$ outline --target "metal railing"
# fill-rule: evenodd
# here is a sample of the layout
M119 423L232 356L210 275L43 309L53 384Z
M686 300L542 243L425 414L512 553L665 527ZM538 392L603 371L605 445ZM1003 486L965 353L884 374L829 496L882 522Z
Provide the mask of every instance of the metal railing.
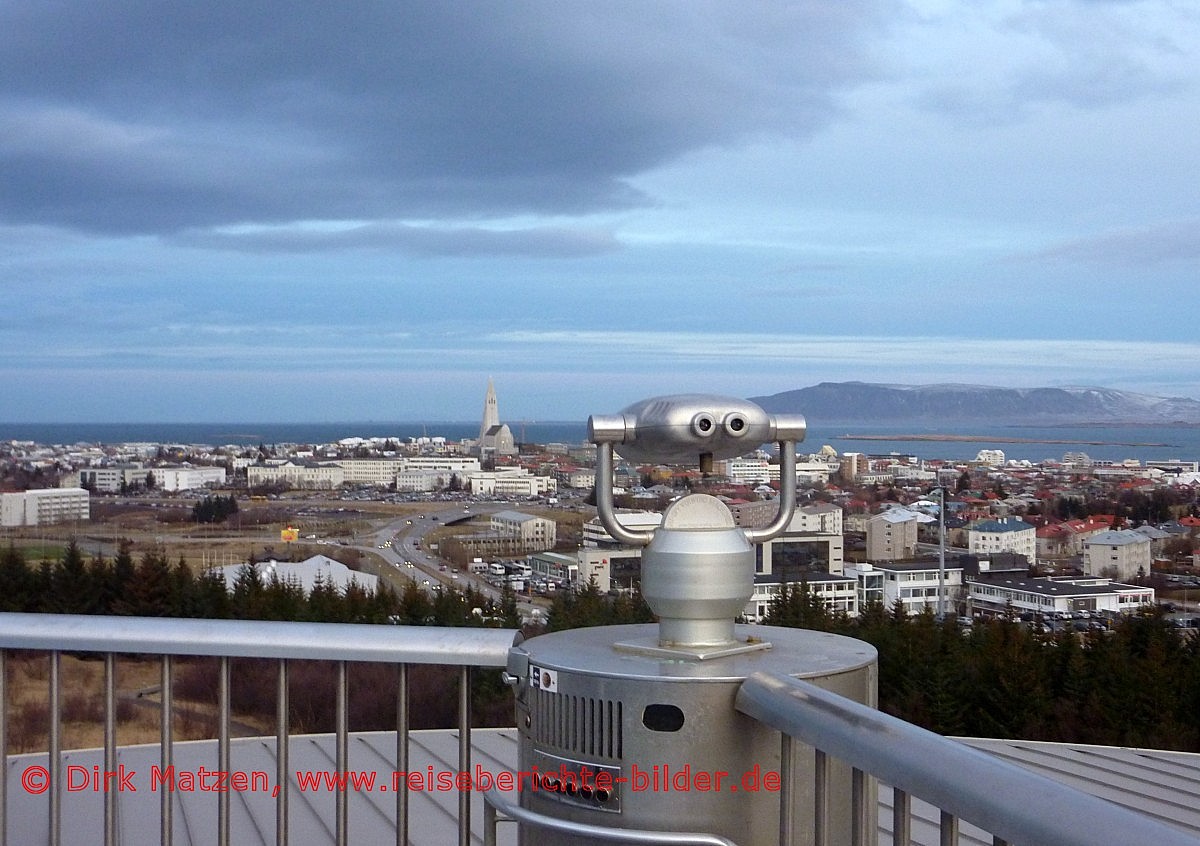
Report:
M278 661L276 729L276 845L288 844L289 660L332 661L336 671L335 766L343 774L348 768L348 662L374 662L398 665L396 772L407 772L409 763L408 667L413 664L458 666L458 772L471 769L471 668L503 668L519 632L503 629L395 626L349 624L213 620L0 613L0 743L6 779L9 771L7 663L9 650L34 650L48 653L48 776L49 843L58 846L62 836L63 759L61 658L64 653L98 653L104 658L104 770L117 770L116 656L121 655L161 655L161 705L160 758L163 771L171 767L173 756L173 658L183 655L218 658L217 735L219 771L230 772L231 698L230 658L268 659ZM348 793L342 790L335 792L335 842L341 846L349 842ZM170 788L165 783L160 789L160 841L171 845L174 829ZM231 843L229 791L221 791L217 798L217 842L223 846ZM117 792L104 791L104 844L116 844ZM408 790L396 790L396 844L408 844ZM458 841L461 846L471 843L470 793L458 792ZM0 846L8 844L7 784L0 785Z
M163 770L172 766L173 659L184 655L218 659L217 694L218 770L230 771L231 697L230 658L249 657L278 661L276 729L276 845L288 844L289 661L304 659L330 661L336 673L335 767L344 773L348 766L348 662L377 662L398 665L395 771L409 770L408 668L419 663L459 667L458 726L458 768L467 773L472 765L470 680L472 667L503 668L518 634L513 630L24 614L0 614L0 742L7 778L9 739L7 661L10 650L48 652L48 841L55 846L61 841L63 804L62 654L80 652L103 656L104 770L117 769L116 659L118 655L161 656L161 700L160 759ZM921 799L941 810L940 842L956 844L960 819L992 834L994 844L1083 846L1101 842L1196 846L1197 840L1186 833L787 675L758 673L742 684L736 699L737 710L781 732L780 844L795 842L796 822L801 743L816 750L812 793L814 845L827 846L831 827L827 814L833 758L851 767L851 843L862 846L877 839L868 805L874 801L870 779L893 787L892 841L899 846L911 842L911 799ZM496 814L536 828L576 825L532 814L497 794L486 797L484 839L495 837ZM334 841L350 843L347 792L337 791L334 800ZM459 846L471 843L470 792L459 790L457 823ZM174 830L170 791L164 783L160 796L160 841L171 844ZM103 843L116 844L116 791L104 792ZM396 791L396 844L408 844L408 791ZM217 796L216 842L231 843L229 795ZM712 835L653 833L661 843L723 842ZM610 829L585 833L612 842L628 842L648 833ZM7 787L0 788L0 846L8 842Z
M607 827L553 817L529 810L510 800L503 791L494 788L485 792L483 846L497 846L497 827L499 822L514 822L524 826L528 829L561 832L576 838L586 838L596 841L618 844L635 844L639 846L736 846L735 842L717 835L702 833L658 831Z
M865 781L871 776L893 788L893 844L909 846L911 833L911 798L919 798L941 809L940 843L946 846L957 843L960 819L991 833L995 845L1015 843L1025 846L1093 846L1097 843L1150 844L1157 846L1197 846L1196 838L1156 820L1085 793L805 682L779 674L755 673L740 686L735 705L739 711L782 732L780 843L792 843L794 825L791 768L796 765L800 742L815 748L814 808L815 846L827 846L826 789L831 756L853 767L852 843L861 846L876 837L862 825L867 818Z

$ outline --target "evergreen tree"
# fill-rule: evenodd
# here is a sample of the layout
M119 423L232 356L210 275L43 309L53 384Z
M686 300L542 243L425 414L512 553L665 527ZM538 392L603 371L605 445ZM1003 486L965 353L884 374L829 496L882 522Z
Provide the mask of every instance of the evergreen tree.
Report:
M29 569L21 552L11 544L0 556L0 611L19 612L35 610L35 576Z
M124 596L117 600L114 606L114 613L126 615L155 617L172 616L177 611L172 581L172 569L163 551L147 551L136 566L134 575Z
M89 571L82 552L76 542L72 540L64 552L62 559L51 569L50 592L46 602L47 610L57 613L80 614L91 614L100 612L100 585L93 583L93 573Z
M107 579L102 589L104 595L105 613L119 613L116 609L119 603L125 598L136 575L136 567L132 553L132 547L129 541L123 541L118 544L118 551L107 574Z
M334 585L326 580L318 572L308 596L308 619L315 622L345 622L345 613L342 596Z
M238 569L230 596L230 615L236 619L265 619L266 608L265 590L255 563L249 562Z
M408 582L400 599L397 615L401 624L406 625L425 625L432 617L433 609L427 593L414 582Z

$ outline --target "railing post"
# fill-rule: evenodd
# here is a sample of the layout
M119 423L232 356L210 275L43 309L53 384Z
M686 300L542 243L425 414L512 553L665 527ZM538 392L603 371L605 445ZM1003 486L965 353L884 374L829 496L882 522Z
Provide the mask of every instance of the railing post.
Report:
M497 827L498 821L496 809L485 799L484 803L483 838L483 846L497 846Z
M116 689L116 671L115 654L107 651L104 658L104 768L106 773L116 772L116 734L117 712ZM117 838L116 822L117 806L117 790L104 789L104 846L115 846Z
M813 812L814 836L813 840L814 846L828 846L829 835L828 814L828 790L830 771L830 762L827 754L819 749L814 749L814 780L813 787L814 797Z
M173 764L173 724L172 656L165 653L162 657L160 689L161 708L160 739L160 758L161 768L164 773L170 772ZM170 780L165 778L160 786L160 842L165 846L170 846L173 839L173 817L172 794L169 788Z
M793 842L795 826L795 764L794 760L797 749L796 741L786 734L781 734L781 762L780 771L781 781L780 804L780 824L779 841L782 846L790 846Z
M853 846L866 846L867 840L867 798L866 775L863 770L856 767L851 770L851 797L852 801L851 840Z
M7 846L7 823L8 817L7 810L8 738L8 726L7 711L8 707L7 670L7 657L8 653L6 649L0 649L0 762L3 766L4 779L0 785L0 846Z
M911 839L911 798L907 791L897 788L893 788L893 807L892 811L893 821L893 846L909 846Z
M225 621L14 613L0 615L0 762L7 777L13 721L6 673L13 650L36 650L49 659L47 703L50 709L45 806L38 801L38 814L47 825L46 843L59 844L63 839L63 816L76 810L63 775L69 760L65 755L62 655L85 651L103 660L103 749L96 752L106 774L118 771L118 672L123 654L152 655L159 663L159 752L149 751L161 775L154 786L159 804L159 842L173 843L175 798L181 799L180 813L192 809L185 797L174 794L174 712L173 679L176 655L203 656L219 659L217 749L219 771L232 769L232 659L243 655L279 660L276 742L276 846L286 846L289 839L290 734L288 660L309 659L335 664L337 675L337 768L348 773L349 695L348 661L386 661L399 666L397 760L410 767L408 665L416 663L460 668L459 765L469 775L471 763L471 667L503 668L516 632L511 630L431 628L399 632L400 627L255 621ZM119 790L109 789L106 780L103 801L96 797L94 809L104 808L104 820L93 819L92 840L112 846L121 836L118 820L125 807ZM215 838L211 836L212 817L207 819L212 841L226 843L239 836L232 830L233 798L218 794ZM348 843L349 791L338 791L336 842ZM397 841L407 846L409 798L402 789L397 794ZM0 846L6 845L13 806L7 787L0 789ZM471 843L471 791L460 794L460 843Z
M471 688L471 667L464 665L460 670L459 695L459 773L470 773L471 718L470 698ZM460 790L458 799L459 811L459 846L470 846L471 832L470 822L471 814L470 800L472 791Z
M289 825L288 820L289 810L288 806L289 774L288 756L290 740L290 718L288 676L288 659L279 659L277 684L276 769L276 846L287 846Z
M335 720L336 749L335 756L337 773L343 778L348 771L348 682L347 663L339 660L336 664L336 697ZM348 793L346 789L336 790L335 801L335 841L338 846L348 846Z
M940 823L939 827L940 835L939 840L940 846L957 846L958 842L959 826L959 821L956 816L945 810L940 810Z
M218 771L227 774L231 772L230 741L230 659L224 655L218 661ZM222 790L217 793L218 807L218 846L230 846L230 790Z
M409 767L409 744L408 665L403 663L398 665L397 706L396 772L407 774ZM408 846L409 818L409 794L407 778L396 784L396 846Z
M49 725L48 750L51 787L49 798L49 838L50 846L59 846L61 838L62 770L61 703L61 653L54 649L49 656Z

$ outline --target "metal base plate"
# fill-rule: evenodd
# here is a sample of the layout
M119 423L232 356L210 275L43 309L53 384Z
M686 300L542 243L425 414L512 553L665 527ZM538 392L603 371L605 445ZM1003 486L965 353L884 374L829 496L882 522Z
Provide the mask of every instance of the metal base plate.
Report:
M748 638L727 644L707 646L662 646L655 640L648 639L644 641L626 641L614 643L613 648L618 651L657 658L686 659L702 661L772 649L771 643L753 638Z

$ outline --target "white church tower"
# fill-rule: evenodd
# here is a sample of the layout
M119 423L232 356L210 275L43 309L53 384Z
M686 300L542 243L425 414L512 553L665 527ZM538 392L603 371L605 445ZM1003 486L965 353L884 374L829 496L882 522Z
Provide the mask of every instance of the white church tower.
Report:
M482 460L493 459L497 456L510 456L518 453L513 436L508 426L500 423L497 399L493 381L489 377L478 445L478 454Z
M497 400L493 381L489 376L479 436L480 443L492 427L500 425Z

